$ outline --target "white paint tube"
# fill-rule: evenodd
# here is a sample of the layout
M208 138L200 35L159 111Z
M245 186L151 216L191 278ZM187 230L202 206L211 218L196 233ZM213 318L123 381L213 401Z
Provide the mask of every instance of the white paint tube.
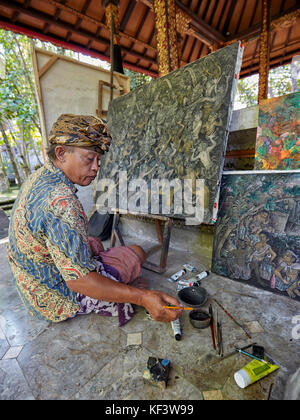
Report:
M183 269L170 276L168 280L168 281L173 283L177 281L178 279L186 274L186 270L184 269Z
M195 273L199 270L195 269L197 268L189 264L183 264L184 269L186 269L188 271Z
M209 271L204 271L199 274L194 277L198 280L201 280L209 275Z
M176 289L176 291L179 291L185 288L189 287L189 285L185 284L184 285L180 284L177 284Z
M208 271L204 271L202 272L196 276L189 279L183 279L178 281L178 285L188 287L195 285L199 286L201 280L209 275L209 273ZM199 284L195 284L198 283L199 281Z
M171 322L171 324L173 331L176 342L177 341L181 340L181 329L180 318L179 318L174 321Z

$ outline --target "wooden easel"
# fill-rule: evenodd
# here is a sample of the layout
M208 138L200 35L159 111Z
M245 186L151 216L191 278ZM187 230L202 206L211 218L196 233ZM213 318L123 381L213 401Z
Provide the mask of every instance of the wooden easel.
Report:
M160 274L166 271L167 260L170 240L172 224L172 219L168 217L164 216L152 215L147 214L135 213L135 215L139 215L150 219L154 219L157 235L158 240L158 244L152 247L150 250L146 251L146 259L151 255L160 250L161 250L160 259L159 264L155 264L151 262L146 260L143 265L143 267L151 271L156 272ZM119 240L120 244L124 246L125 244L119 229L120 213L115 211L114 216L112 229L111 242L110 246L114 248L117 239ZM164 223L164 227L162 230L162 221Z

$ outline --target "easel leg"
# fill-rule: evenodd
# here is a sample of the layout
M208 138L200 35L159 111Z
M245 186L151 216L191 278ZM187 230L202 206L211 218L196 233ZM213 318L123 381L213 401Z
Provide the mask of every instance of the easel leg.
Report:
M119 225L120 217L119 213L115 213L114 216L112 230L111 240L110 247L114 247L116 243L116 240L117 238L123 247L125 244L120 231L119 229Z

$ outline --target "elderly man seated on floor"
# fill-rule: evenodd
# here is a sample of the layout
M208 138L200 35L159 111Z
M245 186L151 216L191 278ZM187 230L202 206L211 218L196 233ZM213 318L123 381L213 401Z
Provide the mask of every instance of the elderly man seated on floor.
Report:
M133 281L138 278L145 255L143 249L137 245L112 248L105 251L100 240L88 236L87 219L81 204L77 198L75 184L87 187L96 177L102 155L109 150L111 139L105 122L95 117L64 114L54 123L49 139L48 160L45 165L29 176L22 186L12 212L9 230L8 258L19 295L30 313L53 322L59 322L78 315L93 312L103 315L119 317L119 326L124 324L134 316L133 304L145 307L154 320L165 322L173 321L181 315L183 309L171 310L164 308L169 304L181 306L177 299L163 292L134 286Z

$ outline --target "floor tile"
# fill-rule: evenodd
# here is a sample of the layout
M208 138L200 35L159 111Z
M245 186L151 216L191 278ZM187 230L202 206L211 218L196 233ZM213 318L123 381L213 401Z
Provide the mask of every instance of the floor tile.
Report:
M2 359L4 360L7 359L16 359L19 355L23 348L23 346L14 346L10 347L3 357Z
M33 400L34 397L18 363L15 359L9 359L7 360L0 360L0 400Z

